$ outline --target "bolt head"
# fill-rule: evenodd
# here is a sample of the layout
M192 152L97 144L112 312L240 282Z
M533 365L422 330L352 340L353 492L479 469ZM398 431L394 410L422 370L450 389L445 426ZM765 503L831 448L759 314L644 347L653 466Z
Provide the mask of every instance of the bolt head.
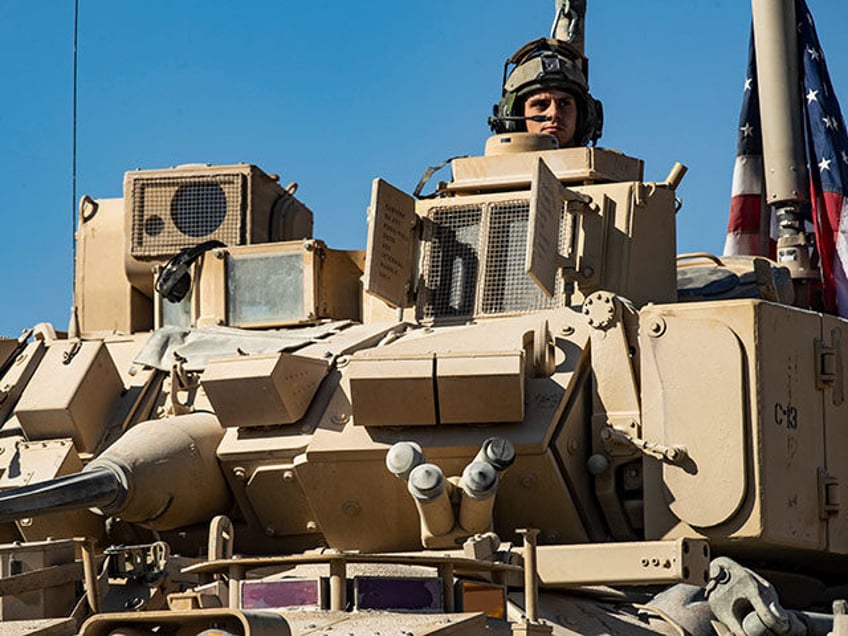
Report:
M343 506L343 512L348 516L355 516L361 512L361 508L357 502L352 500L344 503Z

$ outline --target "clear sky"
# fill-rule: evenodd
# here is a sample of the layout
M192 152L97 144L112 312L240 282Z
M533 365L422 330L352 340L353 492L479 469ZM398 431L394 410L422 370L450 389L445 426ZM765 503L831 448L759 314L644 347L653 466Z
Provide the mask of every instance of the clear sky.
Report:
M362 249L366 239L365 213L372 179L378 176L411 193L425 168L456 154L482 154L491 106L499 98L503 61L526 41L549 34L554 0L417 0L225 2L221 0L79 0L77 191L98 198L121 196L123 172L189 163L252 163L300 184L298 195L315 213L315 235L335 248ZM750 4L745 0L588 0L586 39L592 93L605 104L605 128L600 144L645 159L647 180L663 180L676 160L690 167L679 193L685 203L678 216L678 251L722 251L750 24ZM2 70L0 181L0 334L11 336L43 320L65 330L72 301L72 152L73 0L0 0L0 63ZM848 104L848 1L809 0L837 94Z

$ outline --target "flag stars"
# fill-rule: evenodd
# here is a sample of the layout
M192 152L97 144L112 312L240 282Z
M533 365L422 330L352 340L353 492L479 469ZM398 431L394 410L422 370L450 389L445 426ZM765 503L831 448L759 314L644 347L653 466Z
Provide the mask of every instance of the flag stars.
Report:
M830 130L837 130L838 126L836 119L830 116L825 116L822 120L826 128Z
M752 90L752 81L753 81L751 77L747 77L745 80L744 89L745 93Z
M829 171L830 169L830 164L832 161L831 159L823 158L822 159L818 164L819 169L823 172L825 171Z
M819 92L820 91L816 90L810 89L806 96L806 97L808 104L818 101L817 96Z
M820 51L817 50L809 46L806 50L812 60L816 61L820 59L821 55Z
M753 136L754 130L753 126L751 126L749 122L746 122L744 126L740 128L740 130L745 138Z

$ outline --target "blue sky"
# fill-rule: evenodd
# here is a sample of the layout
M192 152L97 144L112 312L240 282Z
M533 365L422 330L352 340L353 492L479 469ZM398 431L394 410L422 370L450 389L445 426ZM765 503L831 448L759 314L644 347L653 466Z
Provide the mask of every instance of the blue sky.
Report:
M553 13L553 0L371 0L367 2L225 2L218 0L80 1L77 191L98 198L121 196L123 172L137 168L161 168L183 163L252 163L301 185L297 195L316 212L315 235L335 248L364 248L366 211L372 178L379 176L411 193L424 169L456 154L482 154L492 104L499 97L503 60L526 41L548 34ZM678 216L678 251L721 251L724 239L738 115L746 61L751 6L744 0L588 0L586 43L592 93L605 104L605 129L600 144L645 159L648 180L663 180L676 160L690 167L679 193L685 203ZM71 302L73 201L71 188L73 0L0 1L0 61L3 83L0 117L0 225L2 229L0 335L12 335L45 320L66 329ZM837 94L848 100L848 4L843 0L809 0Z

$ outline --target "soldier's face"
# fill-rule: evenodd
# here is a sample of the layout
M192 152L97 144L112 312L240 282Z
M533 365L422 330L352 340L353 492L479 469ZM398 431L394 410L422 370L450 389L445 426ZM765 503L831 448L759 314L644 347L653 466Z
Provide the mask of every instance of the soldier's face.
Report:
M524 106L524 117L541 116L550 117L548 121L539 122L528 120L526 124L527 131L531 133L551 134L557 138L560 147L567 147L573 144L577 120L577 107L575 99L570 93L557 90L548 90L531 94L526 100Z

